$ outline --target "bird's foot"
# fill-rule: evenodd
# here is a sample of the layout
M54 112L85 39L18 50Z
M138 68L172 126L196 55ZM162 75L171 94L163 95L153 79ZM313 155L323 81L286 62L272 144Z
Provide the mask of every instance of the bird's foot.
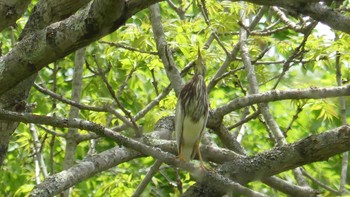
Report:
M200 161L199 167L204 171L212 171L212 169L211 169L205 165L203 161Z
M182 154L179 154L176 158L180 160L182 162L187 162L185 158Z
M200 161L199 166L201 170L213 173L217 172L216 171L214 166L214 169L212 165L211 167L209 164L204 163L204 161L198 160Z

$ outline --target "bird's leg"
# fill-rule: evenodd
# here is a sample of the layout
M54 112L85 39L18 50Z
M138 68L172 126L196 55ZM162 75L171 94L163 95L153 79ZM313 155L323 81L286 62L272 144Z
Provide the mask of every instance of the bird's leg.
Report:
M199 146L200 141L198 140L195 145L196 150L200 161L200 167L204 170L208 170L208 168L204 165L204 161L203 161Z
M180 149L179 153L177 157L180 161L186 162L186 160L184 156L183 155L182 147L180 147Z

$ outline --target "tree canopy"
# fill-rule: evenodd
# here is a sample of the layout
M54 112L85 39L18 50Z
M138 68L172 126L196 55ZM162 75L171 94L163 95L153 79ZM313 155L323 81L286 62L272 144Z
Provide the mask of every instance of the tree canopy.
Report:
M350 186L349 170L350 130L347 105L350 93L349 50L350 17L348 0L249 0L243 1L185 0L89 0L32 0L0 0L0 194L7 196L52 196L60 194L64 196L307 196L329 196L349 194ZM184 84L192 78L198 53L200 47L207 70L205 78L210 106L206 131L200 147L207 169L200 168L197 161L183 162L178 159L174 135L174 116L177 97Z

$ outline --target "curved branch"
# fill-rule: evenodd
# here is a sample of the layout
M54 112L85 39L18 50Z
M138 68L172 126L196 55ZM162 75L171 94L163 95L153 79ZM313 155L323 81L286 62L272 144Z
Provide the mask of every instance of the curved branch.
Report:
M342 96L346 96L350 95L350 85L347 86L323 88L318 88L314 87L307 89L302 90L298 89L294 90L288 90L284 91L280 90L274 90L262 93L249 95L244 97L238 98L235 99L225 105L219 107L211 112L210 115L213 118L209 118L208 127L215 127L217 121L221 119L225 115L235 110L255 104L261 103L265 103L275 101L293 99L317 99L335 97Z

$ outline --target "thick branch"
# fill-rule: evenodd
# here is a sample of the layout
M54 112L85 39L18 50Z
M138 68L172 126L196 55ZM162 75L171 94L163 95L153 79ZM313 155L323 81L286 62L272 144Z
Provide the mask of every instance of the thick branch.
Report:
M278 147L271 150L252 157L247 157L243 159L230 161L222 166L222 173L226 174L230 174L230 178L240 183L245 183L274 175L282 172L291 169L310 163L327 160L330 157L346 151L350 149L350 126L347 125L339 127L328 132L310 136L292 144L289 144Z
M124 24L127 19L136 12L160 0L144 1L141 5L134 1L125 2L121 0L117 1L113 0L106 1L96 0L82 11L60 22L55 23L42 30L36 32L29 36L27 36L13 48L10 52L0 59L0 94L12 88L21 81L35 73L45 66L61 57L63 57L79 48L84 46L112 32ZM139 6L137 7L129 7L131 6Z
M76 0L74 1L68 0L50 1L44 0L40 0L35 6L21 34L20 39L24 37L37 30L43 29L50 24L62 20L66 18L79 9L84 5L88 3L91 0Z
M325 5L323 5L319 3L309 3L311 4L306 4L306 6L300 7L298 10L302 13L311 17L316 20L321 22L336 30L342 31L348 34L350 34L350 18L336 11L332 8Z
M350 149L350 128L348 125L334 129L334 130L315 135L310 136L292 144L284 145L254 156L246 157L244 156L236 157L230 161L222 165L218 171L221 174L225 174L232 180L242 184L261 179L266 183L273 186L282 191L293 196L317 196L317 193L311 189L306 187L302 187L284 183L274 177L270 177L270 176L310 163L327 160L330 157L346 151ZM223 191L217 190L211 185L199 184L195 184L186 196L193 196L193 194L197 194L210 193L214 196L221 196L225 194Z
M94 175L117 165L121 163L126 162L142 155L138 152L124 148L116 147L98 154L86 159L78 164L66 170L64 170L54 175L47 178L43 183L36 186L31 193L30 196L53 196L66 189Z
M32 10L32 12L24 29L21 33L19 40L33 32L40 30L48 25L68 17L70 15L76 11L84 4L86 4L87 0L78 0L74 1L64 0L56 1L40 0L35 6ZM15 86L10 89L3 94L0 94L0 108L11 109L17 111L23 111L25 107L18 108L19 103L26 103L25 101L27 98L30 89L37 75L35 74L23 80ZM17 125L17 123L13 122L3 122L0 127L0 135L4 137L0 137L0 164L1 164L7 150L9 138L13 132ZM0 70L4 69L3 65L7 66L12 64L10 63L2 62L2 59L0 59ZM20 1L21 6L25 6L28 2L23 0L24 1ZM23 61L17 58L14 54L9 60L13 58L17 61ZM12 77L16 78L16 72L14 72ZM23 52L25 57L27 52ZM0 0L0 4L4 1ZM68 8L64 6L70 6ZM20 63L24 65L24 62Z

